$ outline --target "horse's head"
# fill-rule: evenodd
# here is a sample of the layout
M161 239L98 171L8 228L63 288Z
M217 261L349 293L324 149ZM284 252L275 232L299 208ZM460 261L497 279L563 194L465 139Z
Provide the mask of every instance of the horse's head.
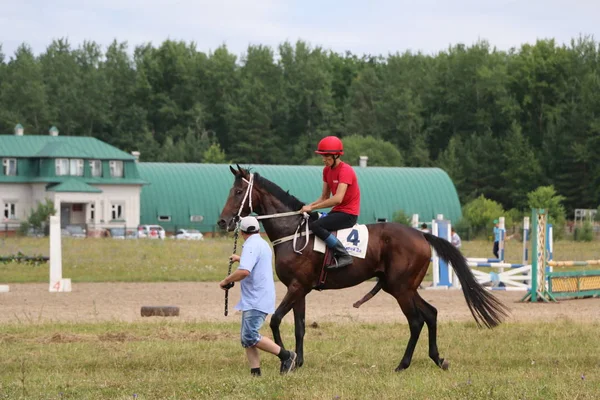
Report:
M253 182L252 177L249 171L237 165L237 170L230 166L230 170L235 177L233 185L230 191L225 205L220 215L218 223L220 229L233 230L237 221L239 212L239 217L243 217L249 215L253 209L260 208L259 197L257 191L252 189ZM249 207L252 203L252 209Z

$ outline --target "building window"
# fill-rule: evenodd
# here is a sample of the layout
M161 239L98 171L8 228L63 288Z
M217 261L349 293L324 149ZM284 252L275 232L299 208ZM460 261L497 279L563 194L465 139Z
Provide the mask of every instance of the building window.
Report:
M111 178L112 177L123 177L123 161L120 161L112 160L109 162Z
M172 221L171 220L171 216L158 216L158 220L164 222Z
M69 160L67 159L56 159L55 164L56 176L64 176L69 174Z
M70 175L73 176L83 176L84 163L83 159L70 159Z
M199 215L191 215L190 217L190 221L193 222L202 222L203 220L203 216Z
M90 220L93 221L95 220L95 205L94 203L90 203L89 206Z
M101 177L102 175L102 164L101 160L90 160L89 163L92 177Z
M7 176L16 176L17 174L17 160L14 158L4 158L3 161L3 165L4 175Z
M15 220L16 218L16 203L11 203L8 202L4 203L4 218L10 220Z
M120 220L124 219L124 206L121 204L112 204L111 208L111 212L112 220Z

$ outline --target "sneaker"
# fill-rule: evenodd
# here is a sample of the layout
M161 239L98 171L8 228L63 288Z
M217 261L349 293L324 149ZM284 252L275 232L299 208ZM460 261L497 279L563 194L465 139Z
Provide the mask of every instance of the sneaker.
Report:
M281 366L280 371L281 374L285 374L290 372L294 370L296 367L296 360L297 356L295 352L291 351L290 352L290 357L287 359L281 362Z

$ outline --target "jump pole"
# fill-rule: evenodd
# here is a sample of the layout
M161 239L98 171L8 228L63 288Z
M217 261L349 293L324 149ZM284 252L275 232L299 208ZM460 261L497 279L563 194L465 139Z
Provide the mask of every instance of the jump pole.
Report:
M433 266L432 264L433 285L426 289L447 289L453 287L456 280L453 270L449 264L438 256L433 249L434 255L432 258ZM435 220L432 221L432 235L445 239L450 242L451 240L451 222L448 220L444 220L443 214L438 214Z
M60 220L58 216L51 216L50 219L50 258L49 262L50 266L49 281L49 292L71 292L71 279L62 278L62 256L61 235Z

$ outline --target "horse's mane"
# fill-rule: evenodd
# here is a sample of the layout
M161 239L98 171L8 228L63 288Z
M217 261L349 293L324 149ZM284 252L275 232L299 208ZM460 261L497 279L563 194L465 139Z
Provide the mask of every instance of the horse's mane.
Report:
M287 207L293 211L299 210L306 204L288 192L290 191L286 191L276 184L261 176L255 172L254 175L254 181L262 188L267 191Z

